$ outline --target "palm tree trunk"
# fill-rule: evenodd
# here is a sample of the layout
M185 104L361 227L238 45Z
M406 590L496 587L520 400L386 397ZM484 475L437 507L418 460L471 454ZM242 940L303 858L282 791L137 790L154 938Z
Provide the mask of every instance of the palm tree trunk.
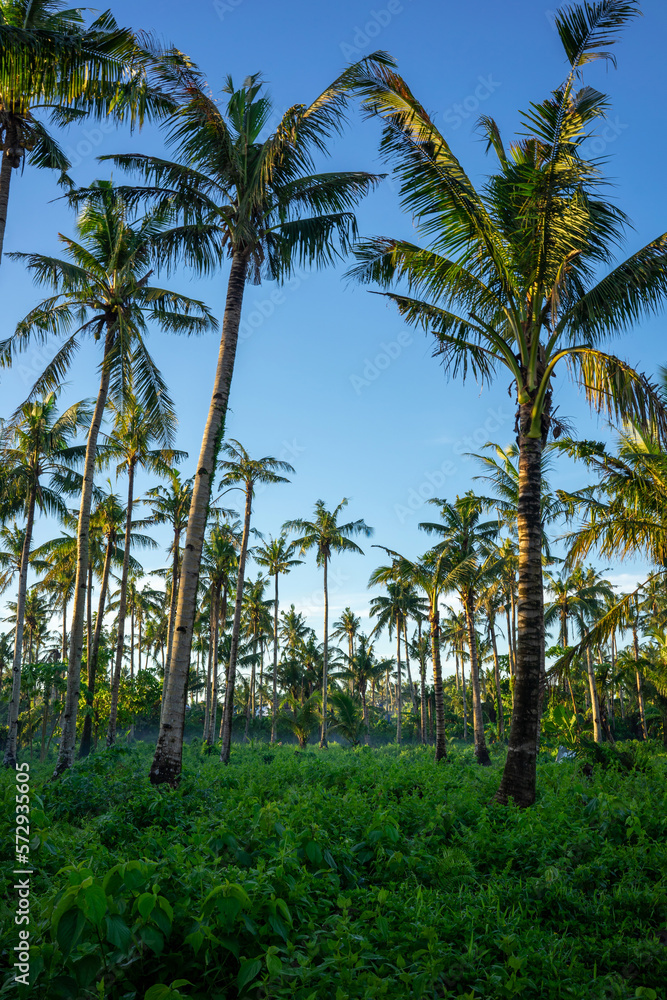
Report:
M467 741L468 735L467 697L467 690L465 670L465 665L463 653L463 648L461 647L460 663L461 673L462 687L464 735L464 741Z
M172 571L172 579L168 625L166 662L163 672L163 683L161 701L161 715L165 702L171 659L178 592L180 529L176 528L174 535Z
M6 225L8 210L8 204L11 180L13 167L11 159L4 150L0 150L0 155L2 158L2 163L0 169L0 263L2 258Z
M329 616L328 597L328 558L325 554L323 569L324 605L324 635L323 658L322 706L322 726L321 733L320 748L328 748L327 733L327 706L328 684L328 620Z
M212 663L213 645L212 641L213 637L213 620L212 613L210 617L209 638L209 645L207 661L207 674L205 698L205 713L202 737L207 742L209 728L212 688Z
M209 746L213 744L215 737L215 727L216 721L218 689L217 685L218 669L218 657L219 623L220 615L219 611L220 599L220 584L214 584L213 588L211 609L212 625L210 638L211 654L211 670L212 676L211 693L208 717L208 725L206 735L206 741Z
M494 665L494 674L496 690L498 723L498 734L499 738L503 735L504 729L504 713L502 699L501 684L499 666L499 661L495 628L495 623L492 618L489 622L489 630L492 646Z
M639 670L639 650L637 628L636 622L633 622L633 644L638 702L638 705L644 741L648 740L648 736L644 702L642 676Z
M274 621L273 665L272 688L272 713L271 744L277 741L277 720L278 710L277 687L278 649L278 588L279 590L278 579L279 575L277 571L274 576L275 590Z
M74 757L77 715L80 693L80 680L83 646L83 631L89 558L89 533L94 471L98 437L108 394L110 373L108 363L108 356L113 345L114 333L108 332L106 336L99 389L87 440L77 532L77 564L68 669L67 690L62 721L61 739L54 777L58 777L73 764Z
M13 657L11 698L8 710L8 733L3 765L7 767L16 768L19 708L21 688L21 677L27 579L38 484L35 479L30 488L25 535L21 554ZM3 169L7 156L3 160Z
M431 639L434 682L435 708L436 721L435 760L437 762L447 757L444 712L444 698L440 652L440 625L436 598L431 603L429 614L431 629Z
M169 678L158 740L149 778L153 784L167 783L175 785L182 767L183 731L185 712L185 695L190 659L200 565L213 478L215 474L218 450L224 434L224 424L235 359L247 267L247 260L243 254L237 253L232 258L217 366L209 412L202 442L190 509L182 565Z
M464 606L466 621L468 642L470 654L470 672L473 695L473 713L475 753L478 765L489 766L491 762L485 740L481 699L477 644L477 640L475 632L474 607L474 593L470 590L464 595Z
M397 713L396 740L399 746L401 742L402 689L401 676L401 629L400 624L397 620L396 625L397 649L397 686L396 691Z
M116 648L115 663L112 683L110 712L106 740L107 747L112 746L116 740L117 713L124 647L125 624L127 604L127 591L132 522L133 495L135 464L128 461L128 482L127 505L124 541L124 551L119 599L117 643Z
M67 616L67 608L68 602L66 598L63 601L62 639L61 654L61 662L65 663L67 659L67 630L66 626Z
M593 724L594 740L597 744L602 741L602 730L600 718L600 714L599 699L596 684L592 656L589 646L586 650L587 672L589 686L591 705Z
M93 565L89 560L87 580L87 607L86 614L87 618L86 637L86 666L90 661L91 657L93 628L92 627L92 603L93 581Z
M232 724L234 700L234 690L236 679L236 666L238 651L245 568L249 536L252 504L252 486L246 489L246 497L243 532L238 564L236 593L230 650L230 656L227 674L226 694L222 730L222 746L220 759L225 764L229 763L231 746Z
M540 680L543 610L541 492L541 475L542 439L527 437L532 418L532 403L521 404L519 416L519 489L517 519L519 542L518 575L518 630L516 646L516 668L512 717L507 758L496 800L505 805L511 797L520 808L530 806L535 802L536 781L538 698Z
M92 735L93 708L99 649L111 562L115 544L114 540L110 538L107 541L96 623L93 639L90 661L88 665L86 705L86 710L79 752L79 757L83 758L90 754Z
M407 631L407 617L403 624L403 631L406 667L406 671L411 698L413 713L416 714L416 706L415 687L412 682L410 664Z

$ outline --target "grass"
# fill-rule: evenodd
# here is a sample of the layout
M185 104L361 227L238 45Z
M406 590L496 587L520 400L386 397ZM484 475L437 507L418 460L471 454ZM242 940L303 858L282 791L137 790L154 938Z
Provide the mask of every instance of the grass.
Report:
M430 749L345 749L333 744L329 750L235 746L227 769L195 743L187 747L182 783L176 792L151 787L147 775L153 747L145 743L104 752L80 763L57 784L47 782L51 765L34 766L32 812L31 986L16 986L11 971L0 996L129 1000L267 998L274 1000L344 1000L417 997L462 1000L589 998L664 1000L667 966L667 759L657 746L629 745L637 766L631 771L598 764L588 779L577 761L556 762L546 753L539 764L537 805L526 811L496 806L491 801L499 782L503 752L496 751L492 768L477 768L469 747L453 746L448 763L434 766ZM2 910L2 957L6 967L17 939L11 890ZM0 787L4 797L3 844L13 837L14 774L4 772Z

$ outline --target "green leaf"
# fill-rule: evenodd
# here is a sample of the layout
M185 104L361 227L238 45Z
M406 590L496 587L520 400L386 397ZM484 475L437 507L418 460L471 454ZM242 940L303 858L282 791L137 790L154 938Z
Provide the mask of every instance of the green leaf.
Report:
M268 952L266 956L266 963L268 971L271 976L278 976L282 971L283 966L281 960L277 954Z
M132 940L132 935L130 929L120 915L111 915L106 917L106 925L107 931L106 935L107 941L122 952L126 952L129 948Z
M313 841L309 841L305 847L305 852L308 859L313 865L320 865L323 859L322 851L318 844Z
M148 920L156 904L156 896L151 893L142 893L138 898L137 903L137 907L144 920Z
M86 916L91 922L98 926L100 925L108 907L107 898L104 891L100 885L93 884L86 887L82 892L83 902L83 909Z
M164 950L164 936L158 929L149 925L140 928L139 935L142 941L158 955Z
M68 956L77 943L85 925L85 917L83 912L77 907L73 907L65 912L60 918L57 929L56 936L59 946L64 956Z
M241 991L260 974L262 966L260 959L251 959L242 963L237 977L237 987Z
M173 994L172 988L164 984L155 984L148 989L144 996L144 1000L163 1000Z

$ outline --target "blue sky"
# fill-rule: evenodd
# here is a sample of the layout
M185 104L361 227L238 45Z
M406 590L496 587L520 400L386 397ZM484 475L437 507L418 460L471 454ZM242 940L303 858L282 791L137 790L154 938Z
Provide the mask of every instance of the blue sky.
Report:
M347 264L321 272L302 273L282 291L270 283L248 290L227 426L228 436L238 438L253 456L273 455L291 462L297 471L290 484L267 489L257 497L255 525L266 533L277 534L284 519L309 515L317 497L332 505L349 496L349 519L363 518L376 529L372 541L416 556L427 548L427 539L416 525L436 512L419 502L431 491L450 500L470 487L479 467L464 454L491 440L506 445L513 439L514 407L503 378L482 394L474 383L447 382L424 335L407 329L384 300L342 280ZM336 4L258 0L193 0L186 9L174 0L113 4L119 22L151 31L189 54L202 67L214 92L229 72L237 82L261 70L279 112L294 103L309 103L349 62L379 47L392 53L409 85L433 115L471 176L478 183L493 166L473 128L480 113L495 117L507 138L519 128L519 109L544 98L565 76L565 62L549 8L529 0L451 2L339 0ZM611 95L612 110L592 153L608 156L614 196L635 224L623 253L630 252L665 230L663 107L664 95L663 45L667 32L667 7L655 0L644 0L644 16L629 26L616 50L618 69L592 66L585 79ZM191 454L184 473L193 469L208 407L217 346L214 335L190 341L154 333L150 345L176 400L180 422L178 446ZM29 169L13 180L5 249L58 253L57 232L71 233L73 218L61 200L53 175ZM96 163L96 155L134 150L163 153L160 129L148 127L134 135L92 123L67 131L62 142L73 158L73 175L80 184L109 174L109 165ZM358 614L366 614L368 577L383 555L364 541L365 556L336 557L332 567L332 617L349 603ZM414 236L411 221L401 210L390 178L362 203L357 214L361 235ZM348 129L321 167L384 171L377 154L378 127L353 115ZM613 345L613 350L650 374L666 361L662 317L644 324ZM281 582L282 603L294 602L321 629L321 574L311 558ZM40 296L19 263L3 260L1 280L6 289L3 336ZM604 437L606 428L590 415L578 389L569 383L563 370L557 380L556 403L583 437ZM7 416L22 399L49 352L30 351L15 371L1 373L2 414ZM173 286L203 299L221 317L227 276L224 270L204 281L182 272L170 279ZM92 345L78 356L62 403L95 394L98 358ZM568 488L583 484L586 471L560 463L553 484ZM613 578L625 586L639 578L641 565L614 566ZM161 553L145 557L146 569L165 564ZM39 524L38 539L54 534L53 524Z

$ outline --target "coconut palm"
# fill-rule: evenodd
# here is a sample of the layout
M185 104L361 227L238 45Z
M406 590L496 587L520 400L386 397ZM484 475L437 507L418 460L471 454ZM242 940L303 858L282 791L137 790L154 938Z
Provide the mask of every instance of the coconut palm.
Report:
M232 439L223 445L223 452L227 457L219 463L224 473L220 489L239 488L243 490L245 498L243 530L238 562L237 583L228 670L223 726L221 759L224 764L229 762L236 667L240 630L245 570L248 547L253 498L257 484L272 484L289 482L280 472L294 473L294 469L289 463L267 456L260 459L251 459L248 453L238 441ZM151 774L161 781L160 762L163 758L162 750L171 745L173 751L173 733L169 739L167 730L163 738L162 729ZM176 705L171 725L183 724Z
M109 185L100 181L91 192L77 220L78 241L62 236L69 258L62 260L37 254L16 253L39 282L51 285L55 294L35 307L18 326L15 335L0 346L0 357L6 364L33 340L44 342L55 333L67 338L33 389L33 394L48 390L61 381L86 335L103 343L99 387L87 438L77 533L77 570L68 667L68 688L56 774L61 775L73 762L80 685L85 595L88 570L88 536L96 451L101 422L109 394L121 405L132 388L149 421L170 407L169 394L143 339L151 321L169 332L194 333L213 328L217 325L202 302L149 284L151 242L164 225L162 220L147 217L131 225L125 203Z
M249 720L256 717L257 665L260 665L260 675L259 688L260 692L259 705L260 719L261 717L264 645L272 629L270 610L271 600L263 598L268 581L260 576L254 581L246 581L244 589L241 624L242 635L250 647L252 656L249 695L246 713L246 739L249 731Z
M428 611L433 669L436 724L435 760L438 762L447 757L444 711L444 698L440 650L441 636L439 601L441 596L448 588L450 581L450 575L444 552L429 551L418 561L412 561L395 551L380 545L375 547L382 548L393 560L392 569L403 579L409 580L415 586L423 591L428 603Z
M348 643L348 656L350 661L354 655L355 649L355 639L358 632L361 621L359 617L355 615L351 608L348 605L341 614L338 620L333 623L331 634L332 638L341 639L346 636Z
M164 703L170 667L171 651L178 593L180 565L180 538L186 528L190 504L192 499L193 478L181 481L179 470L173 469L167 474L168 486L159 485L147 491L143 502L150 505L153 524L167 524L173 529L173 538L171 546L172 559L171 582L169 594L169 610L167 634L167 648L163 682L162 705Z
M329 511L322 500L316 500L312 522L301 518L287 521L283 526L283 530L296 532L298 536L293 543L303 554L314 548L316 552L316 563L323 568L324 606L323 673L322 686L322 726L320 744L322 748L327 748L327 681L329 610L328 599L328 565L333 552L353 551L363 555L363 550L353 541L351 536L371 536L374 530L361 519L343 524L338 523L339 514L348 504L348 499L344 498L333 511Z
M84 19L85 8L70 8L64 0L0 0L0 147L2 151L2 165L0 169L0 260L3 246L11 179L14 171L28 165L61 171L61 182L69 181L65 173L71 164L51 130L84 118L130 120L132 125L141 123L145 117L162 117L174 109L175 104L159 77L164 75L167 61L176 65L187 61L175 51L162 54L155 48L151 51L129 30L118 26L110 11L106 11L87 25ZM166 64L160 72L160 56Z
M486 766L491 763L485 740L480 689L480 679L476 623L477 598L486 583L490 582L496 562L493 545L499 530L497 521L480 521L484 502L470 491L452 503L433 497L429 502L438 506L442 522L428 522L420 524L420 528L432 534L439 534L442 540L435 549L445 554L450 575L450 585L457 593L465 613L470 664L470 675L472 688L475 753L478 763Z
M278 701L277 686L278 664L278 622L279 608L278 579L280 574L287 574L294 566L302 564L302 560L292 558L295 543L289 543L283 532L277 538L271 538L261 546L256 547L253 554L254 561L260 566L264 567L268 573L274 577L274 613L273 646L272 701L272 717L271 742L275 742L277 738Z
M118 699L123 655L130 548L130 536L132 531L135 475L140 468L159 476L168 476L173 465L187 457L187 453L177 451L167 445L173 440L176 422L175 414L168 403L148 414L130 390L120 403L110 402L115 425L107 438L101 461L104 465L116 460L116 477L126 472L128 478L124 554L119 593L118 625L115 666L112 678L111 703L106 743L109 747L115 742ZM150 446L160 444L158 448Z
M616 420L631 416L645 427L657 425L663 437L667 431L667 418L655 386L620 359L601 350L600 343L662 307L667 289L667 235L661 235L599 279L599 267L609 265L626 221L624 214L601 197L601 166L584 158L582 145L607 108L607 97L588 86L576 89L585 65L596 58L606 58L620 31L639 10L634 0L604 0L562 8L554 20L570 66L566 81L541 103L533 103L523 117L524 133L506 149L496 122L484 117L480 124L498 166L481 191L477 191L445 139L400 76L382 67L358 72L358 88L369 114L385 121L381 151L394 166L401 185L401 200L428 246L380 236L360 244L355 275L360 281L388 287L404 280L408 293L387 292L407 321L432 331L445 369L487 382L503 369L516 386L520 482L518 511L519 547L518 643L510 746L497 799L504 804L512 797L520 807L534 803L543 610L540 512L542 451L550 433L560 430L552 411L552 379L561 362L566 362L594 408Z
M259 283L261 276L280 281L289 280L296 266L324 266L346 251L357 230L351 209L379 178L364 172L314 173L314 154L325 153L330 138L342 128L349 76L349 71L327 88L310 106L296 105L287 111L271 134L264 139L273 108L257 73L237 89L229 77L223 90L228 96L223 107L193 78L182 89L182 105L168 124L167 143L177 149L181 162L171 163L159 157L133 154L112 157L116 164L140 172L146 183L127 195L180 213L179 224L155 248L161 263L183 259L203 272L210 272L228 259L227 297L210 407L201 447L188 526L172 662L174 674L173 697L166 691L170 713L181 703L189 665L197 579L218 449L224 436L224 425L236 354L244 293L247 283ZM176 781L181 768L182 743L179 724L161 731L150 778L155 783Z
M369 714L367 700L368 683L373 684L392 666L392 660L377 660L373 652L373 646L366 635L359 632L355 651L352 656L346 661L346 665L340 673L341 677L350 679L353 683L353 688L360 696L362 708L362 720L367 731L369 728Z
M76 458L78 449L72 447L71 442L90 419L90 409L82 402L76 403L61 414L57 413L56 394L50 393L41 401L24 404L19 410L15 419L0 429L0 447L6 467L1 490L8 497L17 496L22 500L26 521L20 562L12 673L12 693L9 712L9 730L4 759L5 767L15 767L21 676L21 664L27 579L36 510L64 517L67 511L61 498L63 483L70 477L72 461ZM42 479L50 476L48 486Z
M202 556L202 571L208 582L210 598L210 647L211 651L209 675L207 679L205 729L204 738L210 746L215 739L218 693L218 674L219 632L220 622L226 624L228 596L232 574L236 570L238 562L237 552L241 540L238 530L238 522L230 523L222 521L213 525L206 541Z

